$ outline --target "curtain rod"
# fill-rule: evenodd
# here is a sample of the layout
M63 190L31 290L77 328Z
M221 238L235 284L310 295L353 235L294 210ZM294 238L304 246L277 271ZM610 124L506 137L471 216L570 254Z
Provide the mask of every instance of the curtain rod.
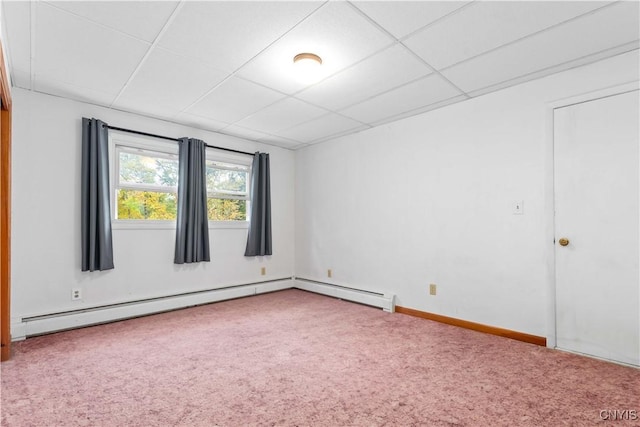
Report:
M180 141L180 139L159 135L118 127L108 125L107 127L108 129L146 136L178 142ZM236 153L251 156L253 157L255 155L252 153L246 152L238 150L227 148L210 145L205 143L205 147Z

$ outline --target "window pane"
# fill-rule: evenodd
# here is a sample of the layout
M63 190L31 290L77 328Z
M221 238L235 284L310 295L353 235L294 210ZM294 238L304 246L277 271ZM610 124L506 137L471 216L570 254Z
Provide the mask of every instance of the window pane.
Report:
M246 221L246 212L247 202L243 200L220 199L216 198L208 198L207 204L208 206L208 220L231 221Z
M154 156L150 153L148 155L125 152L120 152L119 158L120 164L120 182L130 184L142 184L155 185L167 187L176 187L178 182L178 160L174 159Z
M175 220L177 216L176 213L176 194L172 193L145 191L124 190L120 189L117 194L117 218L124 220L128 219L169 220Z
M237 165L229 165L208 161L206 175L207 187L207 191L211 192L231 194L242 195L247 193L247 188L248 168ZM227 167L230 169L223 169L219 167Z

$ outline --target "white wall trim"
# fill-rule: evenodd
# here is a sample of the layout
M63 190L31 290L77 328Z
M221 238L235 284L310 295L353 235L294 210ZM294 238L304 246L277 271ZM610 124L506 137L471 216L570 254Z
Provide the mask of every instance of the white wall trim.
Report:
M112 219L112 230L176 230L176 220L126 220ZM208 229L249 229L249 221L218 221L210 220L208 223Z
M640 89L640 81L634 81L608 87L594 91L590 91L585 93L548 102L545 106L546 124L546 139L545 168L548 172L545 181L545 198L546 202L545 211L545 228L548 232L550 244L554 244L552 250L547 252L546 261L548 271L547 280L547 347L556 349L556 297L555 254L556 246L553 242L555 237L555 201L554 190L555 180L554 161L554 110L565 107L621 94Z

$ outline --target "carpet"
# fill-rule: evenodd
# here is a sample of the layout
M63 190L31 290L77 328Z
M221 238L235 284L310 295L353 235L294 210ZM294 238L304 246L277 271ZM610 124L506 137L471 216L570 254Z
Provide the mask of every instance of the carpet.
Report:
M1 364L1 426L146 426L576 426L607 425L616 417L616 425L640 425L640 370L404 315L386 313L380 310L298 290L287 290L39 337L15 343L13 359Z

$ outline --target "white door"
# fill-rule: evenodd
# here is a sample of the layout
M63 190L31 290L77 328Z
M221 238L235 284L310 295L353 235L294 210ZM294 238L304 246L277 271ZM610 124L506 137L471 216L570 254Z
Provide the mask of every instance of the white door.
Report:
M640 211L639 94L638 90L560 108L554 109L554 143L556 302L556 339L558 348L640 366L640 253L639 249Z

